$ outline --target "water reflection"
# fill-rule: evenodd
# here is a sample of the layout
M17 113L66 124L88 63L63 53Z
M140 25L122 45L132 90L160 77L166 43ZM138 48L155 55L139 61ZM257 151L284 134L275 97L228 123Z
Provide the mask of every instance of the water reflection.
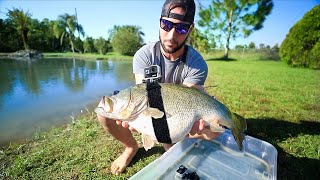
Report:
M0 146L6 143L10 140L14 140L29 136L36 130L49 128L55 125L60 125L70 121L70 115L78 113L82 109L90 104L96 104L101 96L110 94L115 90L119 90L134 84L134 78L132 72L132 62L124 61L115 62L111 61L89 61L70 59L42 59L37 61L26 61L0 60Z

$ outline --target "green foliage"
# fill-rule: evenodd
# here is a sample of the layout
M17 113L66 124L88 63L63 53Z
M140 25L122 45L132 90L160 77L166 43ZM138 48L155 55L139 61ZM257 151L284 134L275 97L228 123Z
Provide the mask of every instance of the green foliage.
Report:
M95 51L94 42L93 38L89 37L88 37L84 40L83 45L84 53L89 52L89 53L93 53Z
M272 0L253 0L249 1L239 0L212 0L212 4L205 8L201 5L199 15L201 19L199 20L198 24L202 27L206 27L205 34L212 34L216 33L215 37L221 42L219 43L225 44L225 58L228 58L228 53L229 49L230 39L236 39L236 37L242 36L247 37L254 31L261 29L266 16L269 15L273 7ZM225 43L222 43L221 38L224 38Z
M188 39L188 43L194 48L200 52L207 53L210 49L211 48L215 48L215 44L214 44L210 46L209 42L207 38L204 34L200 33L202 32L196 28L194 28L191 33Z
M82 40L81 41L80 37L76 37L78 38L75 38L74 42L74 46L75 50L81 53L83 53L84 52L83 45L84 44Z
M12 10L8 10L8 15L9 19L13 24L13 25L18 33L21 35L23 43L25 49L28 49L28 32L29 32L31 28L30 27L31 15L28 11L26 12L25 12L21 9L12 8L14 9Z
M315 69L320 69L320 20L319 22L320 16L320 5L318 5L305 14L303 18L294 25L290 30L285 39L282 43L280 47L280 56L283 62L289 65L296 66L307 67Z
M75 39L75 33L77 30L79 34L83 36L84 36L85 33L84 32L82 25L81 25L77 23L76 16L65 13L65 14L59 16L57 21L55 21L53 28L54 33L56 37L56 38L60 39L60 44L62 45L64 41L65 38L67 38L71 47L72 52L74 52L75 47L74 43Z
M144 34L139 30L142 28L135 26L115 26L112 32L111 37L111 42L112 46L116 52L118 52L123 55L134 55L135 52L142 46L143 42L142 35Z
M49 20L45 18L40 22L36 19L32 19L31 22L30 26L32 30L33 31L29 31L29 45L31 49L34 49L42 51L55 51L55 48L58 46L59 42L55 37L53 31L53 21L49 21Z
M254 42L250 42L250 44L248 46L249 49L256 49L255 43Z
M19 35L11 21L7 19L6 20L0 19L0 52L11 52L19 50L23 48L23 43L22 43L20 35Z
M257 53L258 58L254 58L257 60L280 60L279 53L279 49L278 44L274 45L272 48L268 45L263 44L259 44L259 48L255 48L255 44L252 42L248 45L250 46L244 45L236 45L234 50L242 53L241 57L242 56L246 53L246 54L250 53L249 54ZM250 47L251 45L251 49Z
M102 37L99 38L94 40L94 46L98 51L99 53L103 55L107 53L108 50L107 41Z
M259 47L260 48L256 50L261 53L265 57L270 60L280 60L279 53L279 48L278 44L276 44L271 48L269 45L265 46L264 44L260 44Z
M236 45L235 48L235 50L239 51L244 49L247 48L246 45Z

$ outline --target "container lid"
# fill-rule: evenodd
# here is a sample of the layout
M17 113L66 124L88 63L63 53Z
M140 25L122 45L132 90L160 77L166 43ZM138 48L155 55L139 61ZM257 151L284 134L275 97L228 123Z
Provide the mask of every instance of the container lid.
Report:
M249 136L245 136L244 146L244 150L240 152L234 139L230 131L226 130L225 132L215 139L211 141L196 139L185 139L176 144L160 157L148 165L130 178L131 179L182 179L187 176L193 176L196 180L198 176L201 179L261 179L274 180L277 176L277 151L275 147L268 143L259 139Z

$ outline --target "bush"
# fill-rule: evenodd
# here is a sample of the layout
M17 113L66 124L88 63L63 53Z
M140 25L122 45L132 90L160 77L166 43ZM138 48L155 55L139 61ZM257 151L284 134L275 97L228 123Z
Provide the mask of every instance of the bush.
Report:
M76 37L78 38L75 38L74 45L75 50L81 53L83 53L84 52L83 45L84 44L82 40L81 41L80 37Z
M105 55L108 51L108 42L102 37L99 38L94 40L94 46L98 51L100 54Z
M116 31L114 33L112 37L111 43L113 48L116 52L118 52L123 55L127 55L131 56L135 54L135 53L142 45L142 39L140 35L140 33L138 29L133 29L125 27L118 27Z
M94 39L92 37L88 37L84 40L83 44L83 48L85 53L87 52L91 53L95 52L94 41Z
M315 69L320 69L320 46L319 42L320 38L320 5L314 6L314 8L304 15L304 17L293 26L290 30L285 39L282 43L280 47L280 56L282 59L282 61L290 65L295 66L307 67Z

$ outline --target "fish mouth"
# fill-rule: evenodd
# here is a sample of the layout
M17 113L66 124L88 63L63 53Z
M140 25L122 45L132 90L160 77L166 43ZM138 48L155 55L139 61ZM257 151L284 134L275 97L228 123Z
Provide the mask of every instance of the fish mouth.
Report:
M125 101L120 100L112 96L111 97L105 96L103 96L101 101L99 105L94 111L99 115L106 117L110 119L126 121L131 121L138 117L141 112L146 109L148 100L147 101L147 97L146 97L142 99L135 99L131 92L131 90L128 96L127 96Z
M110 117L110 113L112 113L114 109L113 110L114 106L114 103L112 99L110 98L112 97L104 96L103 96L97 108L94 109L95 113L97 113L99 115L106 117Z

